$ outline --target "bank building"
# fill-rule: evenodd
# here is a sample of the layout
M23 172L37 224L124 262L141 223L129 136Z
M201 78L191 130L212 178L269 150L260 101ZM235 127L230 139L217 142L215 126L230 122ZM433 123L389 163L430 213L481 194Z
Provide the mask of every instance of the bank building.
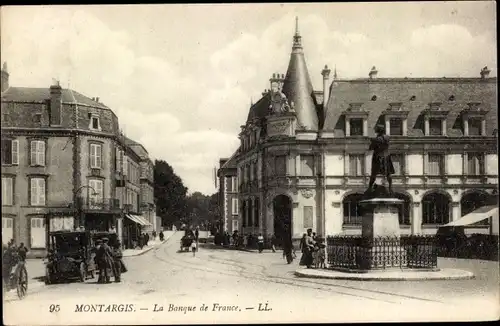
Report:
M322 90L315 90L312 85L299 32L296 26L287 74L271 74L269 90L264 91L261 98L250 107L247 119L241 127L239 149L228 158L221 159L218 168L220 206L224 229L231 233L236 230L243 234L262 234L269 238L274 233L279 239L289 234L297 241L309 227L320 236L337 235L359 235L361 231L361 215L358 203L368 184L372 156L368 149L370 137L374 136L373 128L377 124L384 125L391 142L391 154L396 173L393 177L393 188L396 196L404 201L399 213L401 234L435 234L439 226L457 219L497 197L498 178L497 133L497 77L489 77L490 69L478 67L478 78L380 78L375 66L368 72L368 78L356 79L341 79L327 67L321 71L323 78ZM490 233L490 220L467 226L466 233ZM376 184L383 183L380 176Z

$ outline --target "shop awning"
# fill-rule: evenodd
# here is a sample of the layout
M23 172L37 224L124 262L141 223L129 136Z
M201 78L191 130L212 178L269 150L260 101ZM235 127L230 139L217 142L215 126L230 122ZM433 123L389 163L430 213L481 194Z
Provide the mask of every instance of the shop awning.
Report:
M484 206L464 216L457 220L451 222L442 226L463 226L470 225L488 218L492 217L495 219L499 218L498 212L499 210L498 206Z
M132 221L140 225L144 226L151 225L151 223L142 217L138 215L126 214L127 217Z

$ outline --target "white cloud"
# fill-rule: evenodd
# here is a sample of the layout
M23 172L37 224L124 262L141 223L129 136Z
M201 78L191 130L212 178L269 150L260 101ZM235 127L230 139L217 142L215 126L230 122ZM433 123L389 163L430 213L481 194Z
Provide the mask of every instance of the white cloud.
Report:
M12 86L48 87L52 77L59 77L64 87L70 79L72 88L91 97L99 96L103 102L114 110L128 136L142 143L153 157L167 160L181 176L191 191L213 192L212 167L218 164L219 157L229 157L237 147L239 126L245 123L251 98L256 102L265 88L269 88L268 79L274 73L286 73L294 30L295 16L290 13L279 17L260 32L244 31L237 37L214 52L190 57L191 53L182 53L182 60L201 60L193 63L197 67L204 67L192 75L187 75L163 56L157 48L142 49L140 56L134 47L141 42L131 26L129 30L115 30L110 23L99 20L81 7L51 7L2 8L2 58L8 62ZM488 35L475 35L463 26L456 24L430 25L402 33L395 41L388 33L379 35L332 29L327 21L314 14L300 14L299 30L302 37L306 60L314 87L319 90L322 84L321 70L326 63L332 68L335 64L340 78L366 77L373 64L379 69L379 76L477 76L483 66L488 65L494 74L496 70L496 45ZM211 36L225 31L209 31L200 34L201 43L213 42ZM172 51L183 52L174 47Z

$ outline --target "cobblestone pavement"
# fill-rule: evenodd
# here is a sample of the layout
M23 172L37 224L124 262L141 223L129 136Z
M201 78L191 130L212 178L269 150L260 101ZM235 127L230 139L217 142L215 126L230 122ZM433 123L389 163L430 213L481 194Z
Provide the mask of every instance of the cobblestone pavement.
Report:
M442 267L464 268L473 271L477 276L475 280L452 281L372 282L307 279L298 279L292 274L297 268L297 260L288 266L280 253L266 254L201 247L194 258L191 252L179 252L179 242L181 234L177 233L160 247L140 256L126 258L125 262L129 270L123 277L123 282L97 286L94 279L84 283L55 284L33 291L21 302L11 294L4 306L4 319L7 324L77 324L199 323L278 322L417 321L456 320L485 320L498 318L498 263L475 261L439 260ZM131 312L95 312L100 309L98 304L132 304L134 307L116 306ZM50 305L59 305L58 312L49 313ZM94 312L74 312L80 309L94 309ZM163 307L164 311L154 312L155 305ZM208 306L208 311L199 311L203 303ZM195 311L186 309L172 307L196 307ZM259 303L261 310L267 305L267 311L259 311ZM94 307L80 305L94 303ZM234 306L239 306L233 311L228 311Z

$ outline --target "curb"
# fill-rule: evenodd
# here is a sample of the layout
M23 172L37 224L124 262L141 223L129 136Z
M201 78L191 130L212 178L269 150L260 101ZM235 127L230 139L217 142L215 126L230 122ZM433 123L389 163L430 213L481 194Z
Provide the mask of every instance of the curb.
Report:
M158 244L159 245L151 246L151 247L144 250L136 254L135 253L130 255L123 256L123 258L133 257L140 256L152 250L153 249L157 248L168 241L175 233L168 238L167 238Z
M371 276L366 273L361 274L359 273L325 272L327 273L331 273L331 275L321 274L315 274L315 272L296 270L293 275L301 278L328 279L361 281L418 281L449 280L461 280L474 279L475 277L472 272L460 270L456 270L461 272L454 275L447 275L442 273L436 274L440 272L418 272L421 273L425 273L425 275L417 276L413 273L408 275L402 275L403 272L394 275L382 275L380 272L376 277L375 275ZM450 271L450 269L444 269L443 271Z

